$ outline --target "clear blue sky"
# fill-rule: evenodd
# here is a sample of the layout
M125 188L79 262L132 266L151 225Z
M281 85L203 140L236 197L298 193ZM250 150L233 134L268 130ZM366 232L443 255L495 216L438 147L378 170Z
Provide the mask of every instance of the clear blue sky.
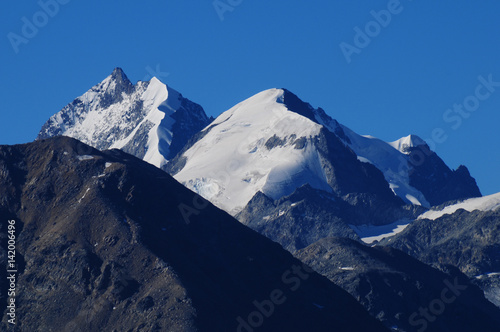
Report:
M159 78L188 98L202 105L208 114L216 116L237 103L262 90L274 87L287 88L316 107L322 107L334 118L361 134L368 134L390 141L412 133L428 139L434 129L440 128L448 138L434 148L451 168L466 164L485 195L500 191L500 150L499 146L500 102L500 87L479 91L482 100L473 105L479 75L500 82L500 2L493 0L476 2L461 0L401 0L399 5L393 0L328 1L254 0L221 0L228 10L218 15L212 0L196 1L166 0L130 1L58 0L62 3L52 16L46 15L38 1L7 1L0 15L0 101L0 144L12 144L32 141L45 121L53 114L111 73L114 67L121 66L133 82L147 78L151 70L159 69ZM370 12L388 8L392 10L390 21L378 29ZM455 103L462 104L466 98L475 112L446 113ZM355 53L355 26L363 30L368 27L371 41L359 40ZM341 50L340 43L351 44L350 64ZM38 31L22 30L26 22L39 24Z

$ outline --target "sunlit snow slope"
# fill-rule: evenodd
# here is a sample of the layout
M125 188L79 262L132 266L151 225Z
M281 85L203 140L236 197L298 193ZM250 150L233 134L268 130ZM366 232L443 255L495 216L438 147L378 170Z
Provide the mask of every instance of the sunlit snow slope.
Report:
M435 220L443 216L443 215L452 214L458 210L461 209L471 212L475 210L486 211L494 211L500 208L500 193L491 195L477 198L471 198L459 203L447 206L442 209L438 210L431 210L424 213L417 218L420 219L426 219Z
M320 157L317 150L308 144L302 149L297 148L303 143L305 138L311 138L319 134L321 126L305 117L289 111L283 103L284 90L272 89L260 93L235 106L218 117L211 125L205 136L183 154L187 159L185 167L174 177L221 208L231 213L235 213L242 209L257 192L261 191L270 197L276 199L291 193L300 186L308 183L314 188L331 191L326 181L324 172L320 165Z

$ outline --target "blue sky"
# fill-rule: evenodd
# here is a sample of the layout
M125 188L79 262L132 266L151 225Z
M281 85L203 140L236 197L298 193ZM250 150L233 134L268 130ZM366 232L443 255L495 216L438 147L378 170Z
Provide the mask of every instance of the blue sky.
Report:
M434 148L451 168L466 164L485 195L500 191L500 151L499 146L500 86L479 87L480 78L500 83L500 2L492 0L478 2L415 0L305 1L219 0L219 13L212 1L149 0L142 2L124 0L119 2L66 0L25 1L7 1L0 17L0 101L0 144L14 144L32 141L45 121L53 114L111 73L114 67L121 66L132 81L143 80L155 72L160 79L203 107L209 115L216 116L237 103L262 90L274 87L287 88L316 107L323 107L329 115L361 134L368 134L390 141L412 133L437 142ZM454 104L462 105L468 103L460 112L454 110Z

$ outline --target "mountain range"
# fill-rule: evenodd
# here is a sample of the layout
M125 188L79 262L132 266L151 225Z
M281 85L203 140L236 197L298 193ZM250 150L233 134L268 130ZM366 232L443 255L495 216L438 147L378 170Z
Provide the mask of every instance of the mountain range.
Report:
M330 117L320 108L314 108L286 89L270 89L257 94L238 104L211 121L200 106L186 99L154 78L149 82L130 83L121 69L116 68L111 75L49 119L38 135L38 139L60 135L73 137L98 149L119 148L165 170L183 184L241 221L292 251L303 248L324 237L350 233L355 238L348 225L372 225L389 224L398 220L415 218L425 208L453 200L482 196L475 182L464 165L453 171L417 136L413 135L388 143L372 137L359 135ZM332 195L332 204L323 204L309 213L296 212L296 205L277 208L285 197L293 196L297 202L306 202L305 206L316 205L313 196L325 197L325 193ZM260 195L265 195L267 201L277 201L266 208L260 202ZM303 186L309 186L314 194L301 195ZM297 224L308 225L314 220L314 227L293 227ZM185 120L176 127L179 112ZM190 127L179 131L173 129ZM196 126L184 124L193 122ZM181 139L175 139L181 132Z
M119 148L161 168L166 168L180 181L233 215L241 210L259 190L274 200L288 195L306 182L316 189L343 194L350 192L363 192L387 195L387 190L380 183L371 183L366 177L377 177L378 175L366 174L371 167L362 164L372 164L382 173L392 192L406 203L428 207L459 199L481 196L480 190L464 165L453 171L418 137L413 135L388 143L370 136L361 136L330 117L320 108L314 108L286 89L270 89L251 97L223 113L214 120L207 117L202 107L190 101L155 78L133 85L119 67L112 74L50 118L41 129L37 139L63 135L75 138L98 149ZM344 178L353 170L360 179L354 184ZM336 161L345 162L353 156L361 163L353 162L344 169ZM334 160L333 151L343 154ZM227 176L232 178L231 183L225 184ZM176 157L176 161L165 166Z
M499 195L483 196L465 165L453 170L418 136L410 135L391 142L359 134L330 117L325 110L311 106L287 89L266 89L211 119L201 107L155 78L133 85L119 67L112 74L51 117L43 126L34 144L0 148L1 214L22 222L22 248L23 266L19 281L30 293L22 294L24 325L37 330L33 322L46 315L42 329L82 330L112 328L119 330L279 331L328 330L370 331L383 330L404 331L497 331L500 324ZM300 286L292 290L294 300L281 303L274 290L285 290L293 279ZM446 289L456 291L454 300L447 302L441 298ZM61 297L66 309L48 304L53 297ZM291 270L299 279L282 277ZM121 319L141 312L136 320ZM49 278L49 268L57 272Z

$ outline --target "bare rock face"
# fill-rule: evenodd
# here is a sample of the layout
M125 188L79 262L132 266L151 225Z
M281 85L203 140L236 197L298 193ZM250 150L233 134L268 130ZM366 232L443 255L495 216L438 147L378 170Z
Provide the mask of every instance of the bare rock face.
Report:
M382 223L386 220L409 218L417 214L418 208L408 206L404 208L396 206L390 202L379 200L376 196L368 194L351 194L341 197L334 194L315 189L306 184L293 193L278 200L273 200L261 192L257 193L247 205L244 210L235 216L239 221L276 242L280 243L284 248L293 253L308 246L325 237L343 237L360 240L359 236L353 231L349 224L355 224Z
M278 245L244 226L227 214L202 199L159 169L119 150L101 152L71 138L59 137L25 145L0 147L0 200L1 240L0 265L6 265L7 219L16 221L17 255L16 329L24 331L209 331L306 331L387 331L382 325L374 319L346 292L305 266ZM5 314L7 299L3 291L0 301L3 314L2 329L9 329ZM0 269L1 288L5 290L6 270Z
M415 221L402 232L391 239L383 241L382 243L401 250L414 257L428 264L449 264L457 267L463 273L469 277L484 290L486 297L500 308L500 211L474 211L470 212L460 209L452 214L447 214L435 220L420 219Z
M296 257L346 290L363 304L371 314L379 319L388 327L396 331L416 331L420 330L431 331L496 331L500 323L500 310L485 298L483 292L455 267L442 265L437 269L423 263L394 248L380 246L370 247L353 240L344 238L325 238L296 253Z
M470 174L466 166L461 165L455 170L451 170L439 157L435 152L431 151L427 145L421 145L416 147L408 148L409 155L410 177L410 184L422 192L432 207L451 201L476 197L481 197L481 193L474 178Z

